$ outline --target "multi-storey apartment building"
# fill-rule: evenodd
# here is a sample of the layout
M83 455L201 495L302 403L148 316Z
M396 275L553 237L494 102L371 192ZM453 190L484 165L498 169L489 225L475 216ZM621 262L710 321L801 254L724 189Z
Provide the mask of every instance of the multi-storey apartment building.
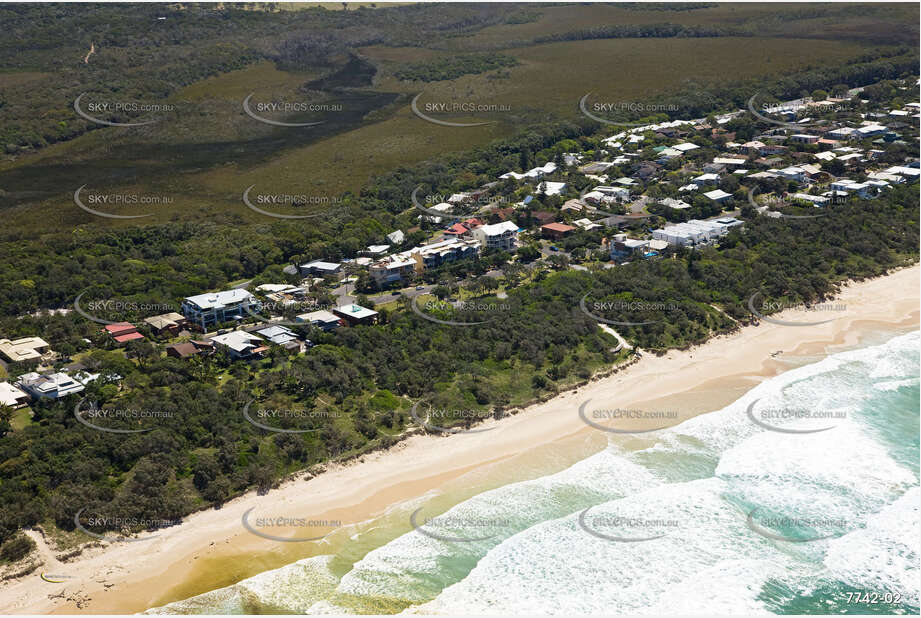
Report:
M204 330L211 326L230 321L241 320L248 315L247 308L255 312L261 310L261 302L248 291L241 289L233 289L228 291L215 292L188 297L182 301L181 310L189 321Z

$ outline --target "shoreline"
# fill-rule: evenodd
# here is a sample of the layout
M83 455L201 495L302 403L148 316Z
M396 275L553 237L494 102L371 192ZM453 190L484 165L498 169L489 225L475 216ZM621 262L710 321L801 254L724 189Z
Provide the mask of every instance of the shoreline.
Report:
M223 507L192 513L181 525L164 530L159 537L142 543L119 543L87 551L73 562L54 565L75 578L61 585L41 581L42 566L23 578L0 583L1 613L135 613L228 584L207 587L203 564L247 558L247 564L238 564L233 575L237 580L291 562L292 543L281 543L252 535L241 526L242 514L256 506L263 516L298 516L355 523L383 514L390 506L420 496L465 473L580 434L600 433L581 422L576 409L587 399L652 411L666 405L683 411L678 423L698 414L722 408L764 380L843 348L856 347L879 334L916 331L921 323L919 280L921 266L917 264L874 279L843 285L836 299L847 305L844 314L825 324L795 328L763 321L727 335L719 335L698 346L657 356L647 353L638 362L497 421L490 420L476 426L484 431L447 436L413 435L390 448L370 453L343 464L329 464L324 472L311 478L290 480L261 497L253 491L227 502ZM806 311L790 309L770 318L804 322L816 319Z

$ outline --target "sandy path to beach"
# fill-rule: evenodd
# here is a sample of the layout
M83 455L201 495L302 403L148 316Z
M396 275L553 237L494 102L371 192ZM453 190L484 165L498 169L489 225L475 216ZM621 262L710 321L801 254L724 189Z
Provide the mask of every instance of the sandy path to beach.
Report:
M723 407L757 384L788 369L884 331L910 331L919 327L921 298L918 265L881 278L846 286L838 300L847 310L823 315L819 319L836 318L829 323L806 327L792 327L764 322L684 352L672 352L662 357L648 355L628 369L532 407L512 417L493 422L495 430L442 437L414 436L389 451L369 455L350 465L334 467L313 479L292 481L262 497L249 493L220 508L192 514L183 525L166 529L156 539L139 543L118 543L94 550L59 568L75 578L62 585L42 582L38 571L20 580L0 583L0 608L6 613L134 613L163 603L173 588L186 582L201 558L269 555L285 545L255 536L241 527L241 515L254 506L262 516L296 516L357 522L383 513L389 506L419 496L472 469L581 432L593 432L578 417L578 405L588 399L613 406L650 409L677 402L691 414ZM815 313L791 310L772 317L790 321L817 321ZM81 609L65 599L70 596L83 598ZM64 591L63 598L48 599Z

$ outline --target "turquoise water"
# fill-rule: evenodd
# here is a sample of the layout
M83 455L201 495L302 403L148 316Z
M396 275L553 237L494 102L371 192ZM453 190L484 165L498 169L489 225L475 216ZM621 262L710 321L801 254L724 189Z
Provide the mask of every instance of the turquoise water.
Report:
M397 506L388 517L353 530L354 543L332 555L309 558L225 588L154 610L181 613L327 613L578 614L584 613L683 614L693 613L856 614L918 613L921 530L919 475L919 333L910 333L880 345L836 354L768 380L725 408L689 420L676 427L610 446L556 473L507 484L424 514L439 517L425 529L465 541L446 541L414 531L391 530L417 508L434 509L430 500ZM810 412L811 418L761 415L776 410ZM765 424L754 423L746 412L754 402L753 415Z

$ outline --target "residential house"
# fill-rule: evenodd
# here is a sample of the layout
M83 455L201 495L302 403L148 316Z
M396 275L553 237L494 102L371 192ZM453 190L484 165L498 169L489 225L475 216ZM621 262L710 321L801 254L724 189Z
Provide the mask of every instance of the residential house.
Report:
M893 166L885 170L886 173L898 175L904 178L908 182L915 182L919 180L919 175L921 175L921 171L918 167L904 166Z
M743 165L747 163L747 159L738 157L715 157L712 164L719 166L723 166L723 168L730 168L739 166Z
M882 125L872 123L867 125L857 128L856 133L858 139L863 139L883 135L889 132L888 128Z
M693 179L693 183L700 187L711 185L715 185L720 182L720 178L719 174L713 173L705 173Z
M323 261L321 260L316 260L299 266L299 270L302 276L312 275L319 276L331 276L338 275L342 268L342 264Z
M378 318L378 312L355 304L350 304L332 309L334 313L342 318L351 326L355 326L361 324L375 324Z
M560 195L567 189L567 183L561 182L544 181L538 186L537 190L547 196L553 196Z
M132 341L144 339L144 336L140 333L134 325L128 322L120 322L120 323L105 325L104 330L117 344L122 345Z
M790 143L803 144L815 144L819 141L820 137L816 135L802 134L794 134L789 136L788 140Z
M299 315L294 319L298 322L306 323L326 331L330 331L338 328L341 324L341 318L328 311L320 310Z
M715 203L722 204L729 203L732 199L732 194L725 192L721 189L717 189L712 191L706 192L703 195Z
M506 251L510 251L514 250L517 244L518 230L518 226L514 223L510 221L505 221L500 223L489 225L483 225L472 230L471 233L474 239L478 241L483 249L496 249Z
M550 223L545 225L541 226L542 237L552 239L557 239L565 237L577 229L577 228L561 223Z
M579 168L579 171L585 174L597 174L602 173L615 163L609 162L605 162L595 161L582 166Z
M516 180L528 179L529 180L537 180L548 174L551 174L557 170L557 164L551 161L541 166L533 168L524 173L510 172L501 175L500 178L505 179L512 178Z
M369 275L379 287L383 287L392 283L399 282L405 279L411 278L415 271L417 262L404 252L387 258L378 262L374 263L369 266Z
M389 249L390 249L390 245L370 245L364 250L360 252L360 254L366 256L379 259L386 254Z
M482 223L479 219L471 218L461 222L455 223L443 232L443 239L470 237L471 235L471 230L482 225Z
M905 178L899 175L886 172L875 172L868 174L868 179L884 181L893 184L902 184L905 182Z
M39 337L26 337L15 340L5 339L0 339L0 354L11 363L19 363L36 364L40 362L44 356L51 352L49 344Z
M272 343L293 351L301 351L301 338L295 333L286 327L281 325L271 325L266 327L255 330L255 333Z
M826 197L813 195L805 193L794 193L788 197L794 201L806 202L815 206L825 206L830 200Z
M682 200L678 200L671 198L664 198L659 200L659 203L670 208L677 210L682 210L691 208L691 205L687 203Z
M730 217L726 217L714 220L691 220L685 223L674 224L652 232L652 239L666 241L669 245L678 246L693 247L708 244L723 236L733 227L740 226L742 222Z
M149 325L155 335L167 335L176 336L187 323L185 316L175 312L172 312L164 314L145 318L144 322Z
M760 141L756 140L752 140L741 145L740 148L742 151L747 153L751 155L757 154L763 156L762 149L765 148L766 144Z
M31 372L21 375L15 385L29 394L35 399L60 399L72 394L84 391L85 386L65 373L60 372L45 374L39 374L35 372Z
M593 188L592 191L584 195L583 199L589 202L600 203L610 203L614 201L624 202L630 200L630 192L629 188L622 186L614 186L600 185ZM598 194L602 195L599 198Z
M224 291L202 294L185 298L181 305L181 311L192 324L203 330L221 323L232 321L241 321L248 315L249 311L258 312L261 308L261 302L249 292L243 289L232 289Z
M211 342L218 348L226 350L231 358L235 360L240 359L249 359L262 357L268 351L268 347L261 338L253 334L240 330L236 330L228 333L216 336L211 338Z
M5 406L16 409L27 405L29 398L28 394L7 382L0 382L0 406Z
M663 167L656 163L647 161L640 164L634 168L632 175L644 181L647 181L657 175Z
M202 351L198 347L190 342L183 342L185 343L172 344L166 346L166 352L167 356L180 359L188 358L198 354Z
M845 126L846 127L839 127L826 132L825 134L826 138L839 141L842 140L847 140L856 137L857 129Z
M600 228L603 226L592 222L586 218L573 221L575 225L584 230L590 230Z
M618 262L635 254L641 254L645 252L648 246L649 241L628 238L625 234L620 233L614 235L611 242L610 255L611 259Z
M863 199L871 199L878 196L881 188L877 181L858 183L854 180L846 179L840 179L830 184L831 193L836 194L850 195L854 194Z
M801 184L806 182L806 171L801 167L792 166L778 170L772 170L778 175L788 180Z

